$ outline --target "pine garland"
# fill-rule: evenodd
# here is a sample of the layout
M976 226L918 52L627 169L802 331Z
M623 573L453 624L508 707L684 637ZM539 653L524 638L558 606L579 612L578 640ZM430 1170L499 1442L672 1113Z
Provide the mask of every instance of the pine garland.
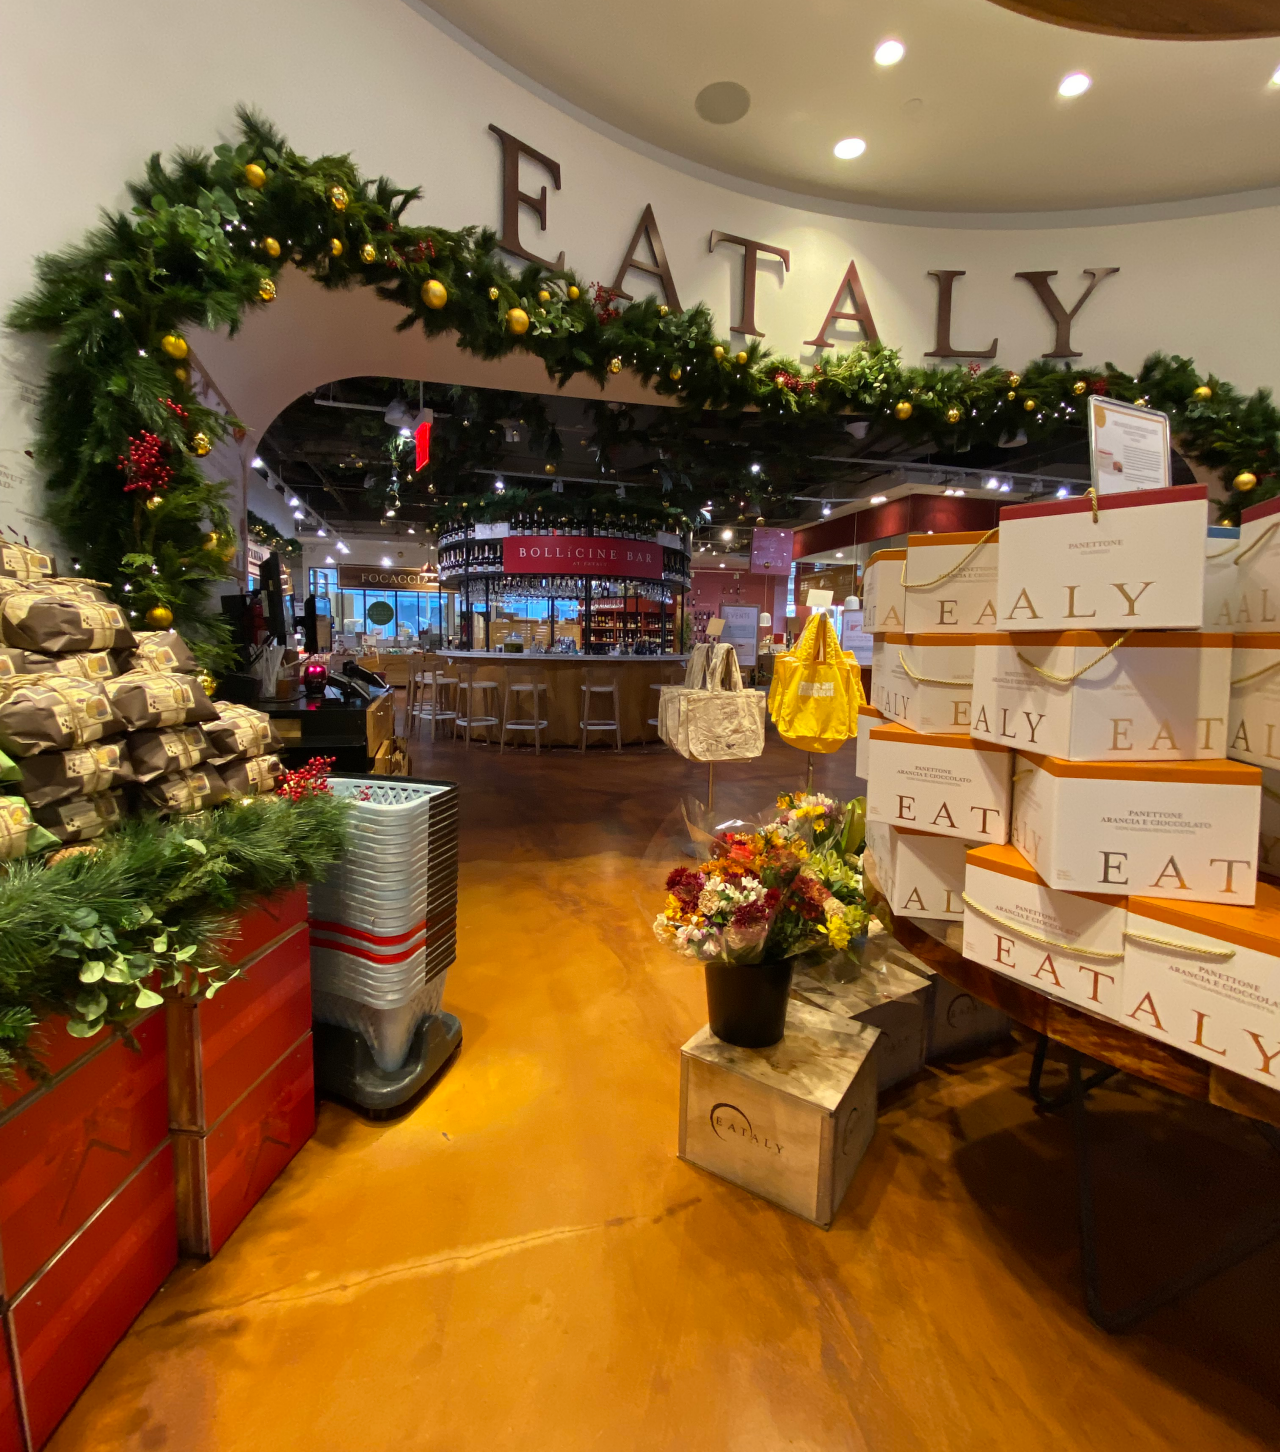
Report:
M249 535L259 543L276 552L286 559L301 559L303 554L303 543L295 538L285 536L267 520L250 510L247 514L247 524Z
M944 455L1025 433L1032 446L1078 439L1091 393L1146 403L1169 413L1181 449L1232 485L1225 516L1280 492L1280 415L1266 389L1247 396L1177 356L1152 355L1135 378L1113 367L1074 370L1037 360L1020 376L1001 369L905 367L894 350L869 345L822 360L811 369L769 355L757 340L741 351L715 336L713 318L702 303L676 314L647 298L618 309L607 290L591 289L573 273L530 264L516 273L497 258L491 229L407 226L402 215L422 192L362 176L349 156L302 157L266 119L241 108L239 143L177 153L168 167L153 155L141 182L131 186L133 212L109 215L78 246L38 259L36 290L11 310L9 326L54 340L38 420L37 460L47 473L51 519L93 577L131 584L119 602L137 615L164 603L213 669L229 656L226 626L206 605L208 582L226 578L235 543L222 484L207 482L196 460L236 422L202 406L191 391L183 328L237 328L248 309L271 305L282 268L296 265L325 287L370 286L404 311L398 328L456 333L460 347L485 359L524 349L538 355L557 384L583 373L599 382L626 367L662 394L678 399L689 443L700 437L703 411L754 412L764 439L786 448L799 423L853 415L869 422L868 440L927 447ZM125 491L121 464L140 443L171 475L163 488ZM692 512L696 484L681 474L676 480Z
M163 824L152 818L132 819L93 851L71 856L48 867L26 860L11 863L0 891L0 1077L11 1077L15 1064L39 1072L38 1046L31 1032L48 1015L66 1015L73 1035L90 1036L107 1026L124 1026L138 1011L160 1003L159 988L209 994L232 976L219 949L232 913L248 901L320 877L342 852L346 804L321 793L293 801L264 797Z

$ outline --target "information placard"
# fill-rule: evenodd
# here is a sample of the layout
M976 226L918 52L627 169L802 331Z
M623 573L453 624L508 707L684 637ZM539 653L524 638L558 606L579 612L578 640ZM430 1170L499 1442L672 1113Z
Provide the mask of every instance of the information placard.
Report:
M1107 398L1095 398L1089 403L1089 432L1093 486L1100 493L1115 493L1170 487L1170 428L1167 414Z
M733 645L738 658L740 668L754 668L757 663L759 608L754 606L722 606L721 611L724 623L721 642Z

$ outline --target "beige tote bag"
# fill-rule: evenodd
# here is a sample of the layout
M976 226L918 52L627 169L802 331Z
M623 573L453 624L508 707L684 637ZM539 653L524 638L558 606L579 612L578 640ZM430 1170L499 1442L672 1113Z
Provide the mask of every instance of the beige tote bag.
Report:
M707 689L687 691L679 701L679 729L674 748L689 759L704 762L756 759L763 753L765 736L766 698L761 692L744 690L736 654L732 646L721 643L714 648L707 671Z
M658 722L659 737L665 743L677 750L679 722L679 703L683 696L690 691L704 688L706 671L712 648L708 643L695 645L687 663L684 684L664 686L659 695Z

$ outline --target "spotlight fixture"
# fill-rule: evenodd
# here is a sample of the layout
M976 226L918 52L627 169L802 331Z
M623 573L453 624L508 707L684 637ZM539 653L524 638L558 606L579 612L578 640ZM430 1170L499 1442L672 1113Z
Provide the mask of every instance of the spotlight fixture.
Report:
M1082 72L1073 72L1064 77L1058 88L1058 94L1065 98L1074 98L1083 94L1091 87L1092 81L1090 76Z
M399 435L404 438L408 438L412 436L412 431L407 427L401 427L399 430Z
M327 537L327 531L323 528L317 528L317 537Z
M726 568L725 562L721 561L719 567L722 569Z
M762 466L757 462L750 465L750 471L754 474L759 474Z
M293 512L293 518L300 521L305 519L304 513L299 509L295 509Z
M260 456L255 455L251 462L251 467L257 470L265 470L266 467L264 462Z
M300 500L295 496L291 496L288 501L290 507L296 507L300 505Z
M727 528L721 531L721 539L725 541L731 541L734 537L733 529Z
M501 494L505 492L505 484L503 479L499 478L494 481L494 491Z
M382 556L380 563L382 567L387 568L391 567L392 562L389 556Z
M336 548L341 554L349 554L349 548L340 539L336 544Z
M1004 482L999 485L999 491L1005 493L1011 492L1012 485L1008 482Z
M866 142L860 138L852 137L839 141L834 148L834 155L840 159L853 159L858 157L866 151Z
M1057 491L1057 497L1060 499L1069 497L1071 492L1068 486L1060 486Z
M843 559L843 552L836 552L835 557L837 559Z
M874 60L879 66L888 67L897 64L905 56L905 46L899 41L895 39L889 39L881 43L874 53Z
M986 479L984 486L987 490L998 490L1000 487L1000 481L993 476Z
M831 513L831 506L829 505L823 505L822 512L823 517L828 517Z
M1277 66L1269 80L1268 85L1273 88L1280 89L1280 66Z
M880 494L871 497L868 502L872 505L882 504L887 502L887 496Z
M334 557L331 555L327 555L325 558L325 562L327 565L331 565L335 563Z

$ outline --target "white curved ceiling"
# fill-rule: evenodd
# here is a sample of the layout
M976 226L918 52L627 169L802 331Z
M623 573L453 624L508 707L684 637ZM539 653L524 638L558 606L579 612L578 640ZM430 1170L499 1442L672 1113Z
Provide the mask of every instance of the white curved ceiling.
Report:
M652 145L741 178L814 196L854 203L936 211L1047 211L1208 197L1280 185L1280 87L1267 84L1280 63L1280 40L1152 41L1085 33L1032 20L984 0L809 0L795 6L772 0L640 0L602 5L596 0L428 0L428 7L511 66L579 108ZM747 116L726 126L706 122L694 110L698 91L721 80L739 82L752 96ZM1087 71L1094 83L1084 96L1066 102L1056 92L1064 74ZM886 69L873 63L874 48L888 36L906 43L905 59ZM854 161L836 160L832 146L850 135L866 140L866 152Z

